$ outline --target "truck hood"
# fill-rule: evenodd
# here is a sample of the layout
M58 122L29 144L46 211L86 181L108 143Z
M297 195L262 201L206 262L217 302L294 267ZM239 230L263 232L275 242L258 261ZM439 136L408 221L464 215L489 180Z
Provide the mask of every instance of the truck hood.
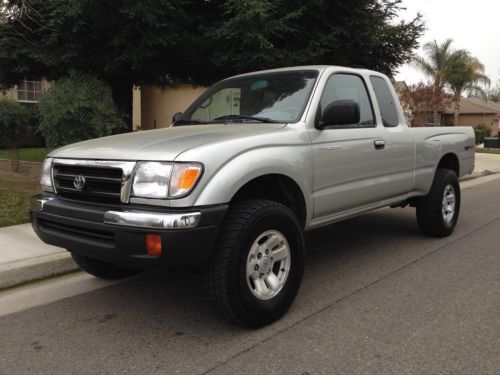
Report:
M275 131L287 124L264 123L260 124L248 123L235 123L233 124L195 125L174 127L156 130L150 130L105 137L72 144L55 150L48 155L51 157L81 159L118 160L146 160L173 161L180 154L194 147L209 143L241 138L247 136L253 136Z

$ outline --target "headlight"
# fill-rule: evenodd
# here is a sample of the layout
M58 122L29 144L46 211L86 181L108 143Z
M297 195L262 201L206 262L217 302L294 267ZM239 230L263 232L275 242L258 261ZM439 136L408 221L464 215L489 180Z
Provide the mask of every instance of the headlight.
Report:
M201 174L202 170L201 164L195 163L179 163L157 162L139 162L135 172L134 180L132 186L132 196L146 198L155 198L159 199L172 198L178 198L187 195L193 189Z
M166 198L168 195L168 185L172 169L172 163L150 162L140 162L136 170L132 190L132 195L137 197L154 198Z
M44 162L43 162L40 181L42 191L48 191L52 192L53 190L52 181L51 170L53 158L45 158Z

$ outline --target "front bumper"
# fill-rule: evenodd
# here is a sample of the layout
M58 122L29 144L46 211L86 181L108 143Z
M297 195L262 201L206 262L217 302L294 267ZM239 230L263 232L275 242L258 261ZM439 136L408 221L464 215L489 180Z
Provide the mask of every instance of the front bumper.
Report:
M129 268L174 267L189 267L202 265L208 261L217 236L229 206L223 205L185 209L176 209L154 208L150 206L130 205L108 205L80 202L60 198L55 195L45 193L33 197L31 213L32 226L37 235L46 243L65 248L72 252ZM145 234L156 234L161 236L162 253L159 257L149 256L146 249Z

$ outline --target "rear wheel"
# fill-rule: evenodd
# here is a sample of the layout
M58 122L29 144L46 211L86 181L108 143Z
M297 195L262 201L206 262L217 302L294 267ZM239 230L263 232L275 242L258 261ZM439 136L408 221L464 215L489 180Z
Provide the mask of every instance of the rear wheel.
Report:
M118 279L130 276L135 274L139 272L138 270L130 269L122 267L95 259L74 253L71 253L72 257L79 267L86 272L96 277L109 280Z
M245 202L235 204L228 213L217 248L209 263L207 273L208 278L207 287L211 301L221 313L238 323L251 327L260 327L277 320L286 312L296 296L302 279L304 264L304 249L302 229L293 212L282 204L267 200L250 200Z
M460 187L458 178L454 171L447 169L437 169L433 184L428 195L419 199L416 207L418 225L422 233L436 237L442 237L450 235L452 233L457 222L460 210Z

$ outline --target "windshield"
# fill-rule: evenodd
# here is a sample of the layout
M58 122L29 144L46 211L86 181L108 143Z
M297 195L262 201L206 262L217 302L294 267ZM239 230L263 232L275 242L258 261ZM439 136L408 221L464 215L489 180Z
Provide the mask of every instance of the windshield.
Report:
M203 123L250 122L295 122L299 120L306 106L318 74L316 70L296 70L292 71L259 74L229 79L220 82L211 87L191 105L176 123L177 125Z

